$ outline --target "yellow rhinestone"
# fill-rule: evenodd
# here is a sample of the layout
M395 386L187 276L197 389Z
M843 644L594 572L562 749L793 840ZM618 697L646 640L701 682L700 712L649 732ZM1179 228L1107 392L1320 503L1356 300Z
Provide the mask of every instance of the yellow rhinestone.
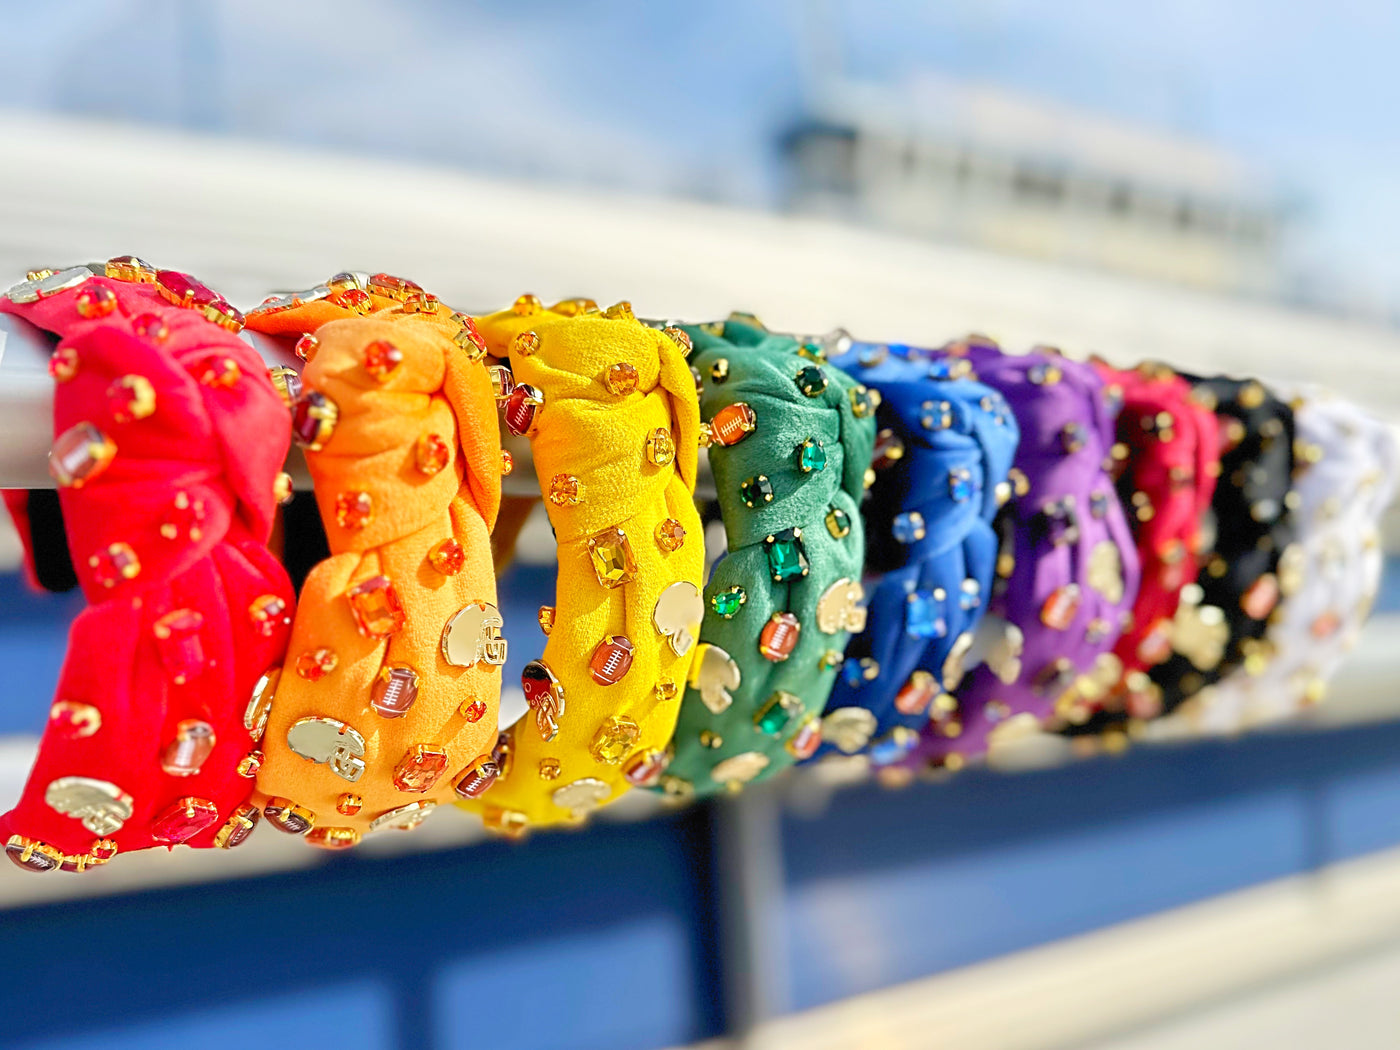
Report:
M609 764L618 764L634 749L640 738L640 729L636 722L627 717L614 715L607 718L596 733L590 745L590 752L597 761Z
M540 340L536 332L527 330L518 334L513 341L512 350L520 356L532 356L538 351Z
M550 502L557 506L574 505L581 503L583 499L582 485L579 479L575 476L567 474L558 474L551 478L549 496Z
M561 766L560 762L557 758L546 757L539 759L538 770L538 774L541 780L552 781L558 778L561 772Z
M635 391L639 380L638 371L634 365L624 362L618 362L608 366L604 378L604 384L611 394L618 396L625 396Z
M604 316L609 319L614 319L635 320L635 316L630 302L626 301L619 301L619 302L607 308L604 312Z
M528 316L538 313L542 310L542 303L536 295L526 294L517 298L511 308L513 313L520 316Z
M657 428L647 437L645 447L646 457L652 465L663 466L671 464L675 460L676 448L673 436L667 428Z
M539 608L537 615L537 621L543 633L547 636L551 634L555 621L556 609L552 606L544 605Z
M589 538L588 547L593 567L600 585L609 588L617 587L636 579L637 565L627 535L621 528L613 526Z

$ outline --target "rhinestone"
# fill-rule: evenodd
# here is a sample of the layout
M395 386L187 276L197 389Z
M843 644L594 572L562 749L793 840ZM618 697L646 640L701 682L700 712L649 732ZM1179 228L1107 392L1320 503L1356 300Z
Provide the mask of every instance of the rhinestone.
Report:
M551 478L548 497L551 503L557 506L576 505L583 501L581 482L577 477L569 474L556 474Z
M1100 520L1106 519L1109 509L1109 497L1106 492L1096 491L1091 494L1090 501L1090 512L1093 518Z
M243 803L237 807L214 837L213 843L217 848L230 849L237 847L248 839L261 819L262 813L252 803Z
M108 260L103 267L104 276L116 280L133 283L155 283L155 269L137 256L129 255L115 257Z
M628 758L622 767L622 775L631 786L647 788L656 786L669 765L670 755L664 750L651 749L637 752Z
M96 863L100 864L108 862L117 855L119 848L116 842L109 838L99 838L93 842L89 848L89 852Z
M248 616L256 633L265 638L273 638L280 629L291 625L291 618L288 614L287 602L279 596L271 594L265 594L256 598L248 607Z
M603 313L606 318L615 320L619 319L626 320L635 320L635 316L630 302L626 301L620 301L605 309Z
M84 319L100 319L112 313L117 308L117 297L111 289L101 285L92 285L79 292L74 301L77 313Z
M954 468L949 471L948 476L949 491L952 499L957 502L965 502L975 497L979 490L979 485L974 479L970 470L966 468Z
M406 616L400 598L390 579L382 575L368 579L348 590L346 594L357 628L362 635L369 637L387 637L402 629L406 622Z
M200 384L219 389L232 389L241 380L241 369L235 360L230 357L215 357L207 360L204 368L199 377Z
M214 749L216 741L215 731L208 722L191 719L182 721L177 725L175 738L162 751L160 762L163 772L173 776L190 776L198 773Z
M294 345L293 350L297 357L304 362L310 361L319 346L319 340L314 334L306 333L301 336Z
M361 832L355 829L345 827L321 826L308 831L303 840L309 845L326 850L340 850L352 848L361 842Z
M1061 368L1054 363L1037 363L1028 368L1027 377L1032 384L1042 386L1057 384L1064 377Z
M66 430L54 440L48 459L48 470L60 487L79 488L100 476L109 466L117 452L116 445L91 423L81 422Z
M100 710L92 704L69 700L57 700L51 706L48 723L50 732L55 732L67 740L83 739L93 735L101 728L102 718Z
M879 676L879 662L869 657L864 657L857 660L846 661L843 665L845 679L848 685L858 688L867 681L873 680Z
M1055 589L1045 600L1040 611L1040 619L1047 626L1057 630L1068 630L1078 613L1080 605L1080 587L1072 582Z
M70 347L59 347L51 356L48 363L48 372L55 381L60 383L67 382L75 377L79 369L79 358L76 350Z
M613 526L590 537L588 541L591 562L600 585L609 588L617 587L630 582L636 577L637 565L627 536L623 529Z
M819 396L824 393L827 387L827 380L825 374L821 368L814 365L803 367L796 375L795 381L800 391L809 398Z
M155 390L148 379L139 375L125 375L115 380L108 386L105 396L107 409L117 423L126 423L146 418L154 413L156 405Z
M645 444L645 454L649 463L658 466L667 466L674 461L676 453L676 445L672 434L667 428L655 428L648 437Z
M186 797L176 801L155 817L150 828L151 837L159 842L174 844L185 842L217 823L219 818L217 806L211 801L195 797Z
M464 799L474 799L480 797L495 783L501 772L500 767L491 754L478 757L454 782L454 790L458 797Z
M527 330L517 334L512 341L511 350L519 356L529 357L537 353L540 343L539 335L535 331Z
M757 428L757 417L752 408L746 403L738 402L719 409L710 422L710 430L713 443L722 446L733 446Z
M487 368L491 379L494 397L498 404L505 401L514 390L515 386L511 370L503 365L492 365Z
M339 526L347 530L360 530L370 523L373 517L373 500L369 493L361 491L339 493L336 498L336 519Z
M853 414L858 418L867 418L873 414L879 402L878 395L863 385L857 385L849 391Z
M851 527L849 514L839 508L831 507L825 517L825 523L829 533L836 539L843 539L849 535Z
M473 318L465 314L455 313L450 318L460 325L460 329L453 337L454 344L465 352L469 360L474 362L482 359L487 352L488 348Z
M728 379L730 371L729 361L725 358L718 358L711 364L710 371L710 376L713 382L717 383L724 383Z
M202 313L205 318L218 326L235 333L241 330L246 322L245 315L239 310L223 299L218 299L202 308Z
M164 615L154 622L152 629L161 663L174 684L182 685L203 672L207 663L201 637L204 618L199 612L189 609L179 609Z
M942 692L941 685L936 676L925 670L914 670L894 698L894 706L899 713L911 716L923 715L937 696Z
M535 295L526 293L517 298L511 307L512 313L518 316L531 316L542 311L543 307L541 300Z
M716 764L711 770L712 779L733 789L750 782L760 775L770 764L770 758L761 752L749 751L732 756Z
M814 438L808 438L796 447L794 451L799 469L804 473L821 472L827 464L827 455L821 442Z
M625 396L635 391L638 383L638 372L635 366L629 363L615 363L608 366L604 379L604 383L609 392L616 396Z
M801 717L803 711L802 700L792 693L777 689L756 712L753 718L754 725L760 732L774 736L781 735L795 718Z
M463 702L458 709L458 713L469 723L474 724L478 722L485 716L487 709L486 703L482 700L473 698Z
M371 377L382 383L388 380L394 371L402 364L404 357L402 351L386 340L375 340L366 347L364 355L364 367Z
M701 745L710 749L720 749L723 745L723 739L721 735L709 729L700 731L698 738Z
M134 550L128 544L117 542L89 557L88 566L93 572L95 580L104 587L111 588L120 582L133 579L139 575L141 567L140 562Z
M430 563L436 571L445 576L455 576L465 568L466 562L466 554L464 548L455 539L449 538L435 545L430 551L428 557Z
M303 393L303 386L299 375L295 369L288 366L278 365L268 369L269 379L285 406L292 408Z
M253 750L244 755L240 760L236 768L237 775L250 779L255 777L263 764L265 756L261 750Z
M501 449L501 472L502 476L508 476L513 472L514 464L512 455L508 450Z
M543 633L547 636L551 634L555 621L556 611L555 607L549 606L541 606L537 612L537 621Z
M735 585L716 593L711 596L710 603L713 610L717 615L726 620L732 619L740 610L747 600L747 595L744 587Z
M273 496L278 505L287 505L294 496L292 477L287 472L278 472L274 478L273 487Z
M942 607L941 600L936 596L943 591L933 592L925 590L916 590L907 596L905 606L905 632L911 637L923 639L947 637L948 629L946 621L941 613Z
M392 781L398 790L411 793L425 793L433 788L448 767L448 754L440 744L417 744L409 749L394 769Z
M541 780L550 781L557 780L562 772L562 766L558 758L544 757L539 760L537 767L538 776Z
M802 534L800 529L790 528L766 537L765 544L770 573L774 582L780 583L799 576L806 576L810 568L802 543Z
M920 424L923 428L932 431L940 431L950 429L953 425L954 420L952 403L946 401L926 401L921 406Z
M527 384L520 384L513 389L505 400L504 418L510 432L518 436L529 435L533 428L538 410L544 403L544 395L540 390Z
M433 432L421 434L415 443L415 469L424 476L434 476L447 467L451 460L451 449L447 441L443 436Z
M655 537L659 547L665 552L674 552L682 547L685 536L685 529L677 519L667 518L657 525L655 532Z
M201 308L217 301L220 297L205 285L187 274L169 270L158 270L155 276L156 289L162 297L176 306Z
M597 761L612 765L618 764L636 745L640 738L640 729L636 722L629 718L621 716L609 716L603 723L595 734L589 748L590 752Z
M891 529L894 540L902 544L910 544L924 539L926 535L926 521L919 511L911 511L898 514L893 520Z
M302 652L297 658L295 668L298 675L304 679L312 682L319 681L334 670L338 662L338 657L333 649L323 647Z
M365 316L373 311L373 301L367 293L359 288L350 288L333 292L329 298L331 302L360 316Z
M296 804L288 799L274 796L268 799L263 808L263 814L271 825L284 832L302 836L314 826L316 816L310 810Z
M747 507L753 508L761 503L765 504L771 502L774 495L772 486L768 478L764 475L758 475L745 480L740 487L740 496Z
M761 630L758 646L760 654L770 661L777 662L785 661L795 649L800 637L801 625L795 616L786 612L775 612Z
M312 451L318 451L331 439L339 418L339 409L335 402L318 391L307 391L297 402L293 410L292 429L293 436L299 444Z
M629 639L621 635L609 635L595 647L589 662L590 673L594 681L603 686L616 684L627 674L632 665L634 657L634 646Z
M1086 446L1088 438L1087 430L1081 423L1075 422L1065 423L1060 433L1060 438L1063 449L1066 454L1073 454L1079 452Z

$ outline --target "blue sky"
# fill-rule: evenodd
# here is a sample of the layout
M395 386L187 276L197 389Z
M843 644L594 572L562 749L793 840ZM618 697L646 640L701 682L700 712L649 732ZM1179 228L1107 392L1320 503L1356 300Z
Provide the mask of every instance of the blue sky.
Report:
M720 0L689 3L528 0L458 3L447 0L314 0L292 4L260 0L76 0L62 5L6 5L0 48L0 106L65 111L414 158L482 170L769 204L778 186L774 138L801 115L812 25L832 27L847 71L896 84L924 69L975 79L1211 140L1250 160L1298 207L1298 235L1290 247L1292 266L1321 286L1348 289L1358 300L1400 307L1400 142L1395 114L1400 111L1400 4L1375 0L1311 3L1179 0L1130 4L1067 0L1051 5L1009 0L855 2L851 0Z

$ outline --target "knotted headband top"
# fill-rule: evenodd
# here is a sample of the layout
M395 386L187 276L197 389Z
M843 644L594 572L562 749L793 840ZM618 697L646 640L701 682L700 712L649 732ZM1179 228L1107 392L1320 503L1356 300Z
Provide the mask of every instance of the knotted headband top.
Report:
M0 818L0 832L11 860L29 870L80 870L125 851L172 844L231 847L245 840L258 819L249 798L258 759L242 726L242 711L258 677L284 651L294 595L285 573L266 548L281 470L289 444L287 413L259 356L235 334L243 317L212 290L181 272L156 270L132 256L99 267L39 272L0 299L0 308L60 337L49 368L55 381L54 442L50 456L73 568L89 605L74 621L50 716L33 769L17 807ZM31 564L36 549L22 493L9 497Z
M1296 429L1294 448L1296 506L1290 517L1296 532L1298 588L1271 613L1266 634L1245 654L1243 665L1181 707L1171 721L1192 732L1229 733L1286 718L1324 698L1328 681L1356 641L1377 595L1383 559L1378 524L1394 493L1400 461L1394 431L1354 404L1314 387L1278 389L1278 396L1290 398Z
M1293 411L1257 381L1224 377L1190 378L1195 399L1218 416L1221 468L1206 525L1206 556L1195 581L1184 586L1172 626L1172 655L1151 669L1151 695L1129 704L1129 709L1168 712L1240 664L1265 632L1267 621L1281 599L1298 587L1300 550L1292 549L1293 529L1291 518L1294 432Z
M832 362L880 394L871 496L863 508L867 536L866 587L869 600L866 631L853 637L826 710L827 744L848 753L863 749L872 739L871 758L877 763L900 757L926 722L948 717L954 701L943 688L942 669L954 645L968 645L990 597L998 551L994 515L1011 493L1007 478L1019 439L1018 425L1002 393L969 377L969 361L909 353L908 348L855 343Z
M1134 533L1143 576L1130 623L1114 650L1122 666L1122 678L1088 694L1069 714L1072 722L1096 729L1102 721L1088 718L1099 707L1115 720L1121 715L1143 718L1154 716L1151 685L1144 671L1170 656L1172 626L1182 587L1196 578L1203 520L1208 511L1220 471L1218 426L1214 415L1191 398L1191 385L1164 365L1146 362L1131 370L1118 370L1096 360L1099 375L1121 401L1112 460L1120 496Z
M540 626L548 637L542 656L526 665L521 680L530 710L501 736L507 763L493 788L471 804L493 830L515 835L532 827L579 821L635 786L652 786L661 777L700 626L704 539L694 501L700 427L693 380L686 364L689 339L677 329L656 330L639 322L625 302L601 311L589 300L569 300L546 310L534 296L522 296L511 308L479 319L490 352L510 364L495 366L506 426L528 437L558 545L556 603L540 609Z
M950 353L966 358L981 381L1003 393L1019 425L1020 440L1015 459L1015 491L997 519L1004 541L988 612L970 645L955 646L944 666L944 687L955 692L956 709L925 727L914 761L954 767L1004 738L1036 729L1080 676L1112 663L1111 650L1128 619L1138 588L1139 570L1135 546L1113 483L1104 466L1115 435L1115 418L1093 367L1042 350L1021 356L1003 355L994 343L978 338L951 345ZM980 658L983 662L963 677L963 668Z
M859 508L874 441L875 395L826 361L820 346L770 332L751 319L738 314L721 325L688 328L695 345L692 362L700 378L700 409L711 434L710 457L728 546L706 585L701 644L677 726L673 762L661 785L672 797L704 796L766 777L814 753L821 739L821 715L851 632L862 630L865 616L860 578L865 549Z
M306 363L293 413L294 434L305 450L331 554L305 579L285 665L269 670L247 709L247 732L261 740L265 758L258 776L258 798L271 825L327 849L348 848L379 828L415 828L437 805L473 792L493 777L501 668L506 656L488 537L499 506L502 459L494 398L482 341L470 317L454 313L412 282L389 275L340 274L309 292L271 299L249 314L248 327L295 342Z

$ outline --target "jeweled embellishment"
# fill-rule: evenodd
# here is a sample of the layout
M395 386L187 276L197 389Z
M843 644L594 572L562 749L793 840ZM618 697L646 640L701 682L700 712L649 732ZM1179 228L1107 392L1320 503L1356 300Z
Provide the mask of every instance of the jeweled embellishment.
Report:
M202 673L207 664L201 634L204 618L199 612L189 609L179 609L166 614L155 621L152 630L161 663L173 684L182 685Z
M97 583L107 588L115 587L119 583L136 578L140 574L141 566L138 556L128 544L118 542L112 544L89 557L88 564Z
M326 647L321 647L316 649L302 652L296 659L295 668L298 675L305 680L314 682L319 681L334 670L338 663L338 657L334 650Z
M51 356L47 365L49 374L56 382L62 383L70 381L77 375L80 364L79 357L76 350L70 347L59 347Z
M691 649L699 633L704 614L704 602L697 587L689 581L677 581L665 588L658 597L652 613L653 623L658 633L665 637L676 656L683 656Z
M947 623L942 613L942 602L938 595L945 593L939 588L937 593L920 589L912 592L906 596L905 609L905 632L911 637L923 639L946 637L948 631Z
M79 266L56 272L48 269L32 272L25 281L13 286L3 296L16 304L32 303L81 285L90 279L94 274L87 266Z
M906 452L904 441L890 429L886 428L879 431L872 455L871 467L877 471L887 470L903 459Z
M595 809L605 801L612 792L607 784L595 778L582 778L555 790L551 797L555 805L570 812L571 817L578 819Z
M296 804L288 799L274 796L268 799L263 808L263 814L270 825L288 834L303 835L315 825L315 814L305 807Z
M790 528L766 537L764 542L771 577L774 582L780 583L801 576L806 576L811 569L802 544L802 533L800 529Z
M548 497L551 503L557 506L577 505L583 501L583 495L582 484L579 478L573 475L560 473L553 476L550 482Z
M635 721L627 717L614 715L607 718L595 734L589 748L590 752L597 761L615 766L635 747L640 738L640 729Z
M757 428L757 418L752 408L746 403L738 402L719 409L710 422L710 430L712 441L719 446L732 446L742 440Z
M630 542L623 529L613 526L598 533L588 539L587 544L593 569L600 585L610 589L630 582L636 577L637 566Z
M359 633L367 637L387 637L402 629L406 622L406 615L400 598L389 577L381 575L366 580L347 591L346 596Z
M512 340L511 349L518 356L530 357L537 353L540 345L540 338L538 334L531 330L519 332Z
M255 598L248 608L248 615L253 628L261 637L272 638L280 628L291 625L291 617L287 614L287 601L276 595L266 594Z
M765 475L758 475L749 478L740 485L740 496L747 507L752 508L771 502L775 496L771 482Z
M803 367L797 374L795 380L798 389L807 397L811 398L820 396L827 389L827 380L825 374L821 368L814 365Z
M770 661L779 662L787 660L796 646L800 637L801 624L793 614L784 612L775 612L761 630L758 646L760 654Z
M605 373L604 382L609 392L616 396L625 396L635 391L638 383L638 372L635 366L629 363L622 362L609 365Z
M213 843L217 848L230 849L237 847L247 840L255 829L262 816L261 812L252 803L245 803L238 806L226 821L214 838Z
M348 827L322 826L311 829L306 833L304 840L308 845L332 851L352 848L360 843L362 836L360 831Z
M502 666L507 660L508 642L502 635L503 619L496 605L480 600L466 604L445 623L440 643L441 651L446 662L453 666L467 667L476 666L487 668Z
M565 699L564 688L550 669L541 659L527 663L521 674L522 689L529 707L535 714L536 726L542 741L551 742L557 734L559 727L558 719L563 716L565 709Z
M1055 630L1066 630L1072 625L1080 607L1081 594L1078 585L1071 583L1055 589L1046 599L1042 605L1040 612L1041 622Z
M1239 602L1241 610L1250 618L1256 620L1264 620L1278 603L1281 593L1277 578L1273 573L1266 573L1257 578L1245 591Z
M685 534L685 529L677 519L667 518L658 524L655 530L655 537L658 545L663 551L673 552L681 548L684 542Z
M830 535L836 539L843 539L850 534L850 517L845 511L839 508L831 507L825 516L825 524Z
M236 773L240 776L251 779L255 778L265 759L264 753L259 750L253 750L243 756L236 767Z
M712 609L717 615L726 620L731 619L736 616L747 600L747 595L744 587L735 585L712 595L710 601Z
M386 718L398 718L404 716L415 703L419 693L420 679L416 671L406 666L386 666L380 670L371 688L370 706L380 716Z
M874 413L879 401L878 395L863 385L858 385L852 389L849 394L853 413L857 418L865 418L870 416Z
M616 684L625 676L632 666L634 655L634 646L629 639L621 635L609 635L595 647L589 662L590 673L594 681L605 686Z
M449 538L435 545L429 552L428 559L430 563L436 571L445 576L453 576L459 574L466 566L466 553L462 546L455 539Z
M339 409L335 402L321 392L312 390L303 394L293 409L292 430L294 439L307 450L318 451L331 439L339 418Z
M156 406L156 393L150 381L144 376L130 374L119 377L108 386L105 396L108 410L117 423L128 423L146 418L154 413Z
M411 747L395 767L392 779L397 790L412 793L425 793L433 788L446 771L448 764L448 753L440 744L419 744Z
M633 787L655 787L670 764L670 755L664 750L651 749L638 752L627 759L622 768L623 777Z
M725 650L715 645L702 643L698 648L690 673L689 682L698 691L705 706L712 714L721 714L731 706L733 698L731 690L738 689L742 681L741 671L737 664Z
M45 791L45 803L56 812L80 821L84 828L96 835L103 836L116 833L132 815L134 804L132 796L118 786L108 781L78 776L66 776L51 781Z
M667 466L674 461L676 453L676 446L673 436L667 428L655 428L647 438L645 445L645 454L649 463L658 466Z
M822 724L820 718L812 718L800 726L793 736L788 739L784 745L789 754L799 761L807 760L816 752L822 741Z
M372 833L385 828L392 828L408 831L417 828L435 810L437 803L431 800L420 800L387 811L371 820L367 830Z
M897 515L893 520L891 530L893 538L901 544L910 544L924 539L926 535L926 523L922 514L917 511L909 511Z
M941 684L935 675L925 670L914 670L895 696L894 703L896 710L905 715L916 716L926 713L930 705L942 692Z
M357 531L369 524L373 517L373 499L367 491L340 492L336 498L336 522L342 529Z
M17 866L25 870L42 873L59 870L63 860L63 855L61 851L43 842L18 835L11 835L7 841L5 848L7 857Z
M501 769L492 756L484 755L478 757L458 778L454 783L454 791L461 799L476 799L487 791L499 777Z
M194 797L185 797L176 801L154 818L151 828L151 837L160 842L175 844L185 842L213 826L219 819L217 806L210 800Z
M243 718L243 723L254 742L262 740L282 671L281 667L273 667L264 672L255 685Z
M754 714L753 723L760 732L774 736L781 735L788 727L790 722L803 715L803 707L801 699L794 694L783 690L776 690Z
M831 584L817 601L817 624L819 631L825 634L834 634L841 631L856 633L864 631L867 620L867 609L859 603L865 598L862 584L844 577Z
M364 756L366 749L364 737L353 727L342 721L325 717L311 716L299 719L290 726L287 732L287 746L301 757L317 764L325 764L331 772L350 782L359 781L365 770Z
M300 376L294 368L282 365L272 366L268 371L269 379L286 408L292 408L303 393L303 386Z
M955 468L949 471L948 478L949 492L952 499L956 502L964 502L973 498L977 493L979 488L970 471L966 468Z
M387 340L375 340L367 345L364 355L364 367L371 377L381 383L386 382L404 361L403 352Z
M415 469L424 476L434 476L446 468L451 459L451 449L444 437L436 433L430 432L420 436L415 443L414 454Z
M528 437L534 426L538 410L545 402L544 394L539 389L528 384L521 384L514 387L505 400L504 417L507 427L513 435Z
M827 455L821 442L815 438L808 438L795 448L794 453L798 468L803 474L823 471L827 463Z
M310 361L319 346L319 340L315 335L308 333L303 335L295 342L293 349L295 355L304 362Z
M48 470L60 487L79 488L97 478L107 469L117 452L116 444L91 423L81 422L66 430L55 439L48 456Z
M537 622L543 634L549 636L553 629L556 616L556 609L552 606L540 606L537 612Z
M117 308L117 297L111 289L101 285L93 285L80 291L74 300L76 311L83 319L99 319L109 315Z
M139 257L129 255L115 257L108 259L103 268L104 277L130 283L154 283L156 270Z
M480 721L485 715L487 711L487 706L484 701L476 698L470 698L461 703L458 708L458 713L466 722L474 724Z

